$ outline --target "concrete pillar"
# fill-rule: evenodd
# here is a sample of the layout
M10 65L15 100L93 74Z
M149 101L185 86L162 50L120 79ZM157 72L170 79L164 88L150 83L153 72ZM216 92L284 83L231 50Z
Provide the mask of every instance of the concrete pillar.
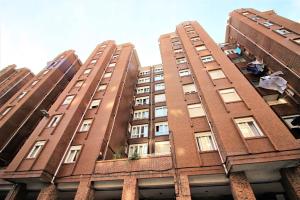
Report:
M176 200L191 200L191 193L189 183L188 176L184 175L180 175L178 179L176 180L177 184L176 185L177 189L176 187L177 193Z
M296 167L294 168L290 168L282 169L281 171L282 179L282 183L288 196L291 200L296 200L300 199L300 167Z
M126 177L124 180L122 195L122 200L139 200L139 194L137 181L136 177L128 176L130 177Z
M49 184L51 185L44 186L41 190L38 196L37 200L56 200L57 198L57 193L56 186L53 184Z
M90 179L84 179L80 180L80 183L77 190L76 195L74 199L77 200L93 200L94 198L94 191L92 187L91 189L91 183Z
M236 173L231 173L229 177L230 178L230 182L232 194L235 200L256 200L254 193L249 182L248 181L246 176L244 172L238 172Z
M26 195L26 186L22 184L17 184L13 186L13 187L6 196L5 199L6 200L20 200L24 199L24 198Z

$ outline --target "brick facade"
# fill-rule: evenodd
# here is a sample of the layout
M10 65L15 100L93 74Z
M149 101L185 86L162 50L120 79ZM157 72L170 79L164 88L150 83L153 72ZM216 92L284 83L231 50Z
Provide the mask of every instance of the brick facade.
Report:
M248 181L246 176L244 172L239 172L237 173L231 173L229 177L230 177L230 182L232 194L235 200L254 200L256 199L250 184Z

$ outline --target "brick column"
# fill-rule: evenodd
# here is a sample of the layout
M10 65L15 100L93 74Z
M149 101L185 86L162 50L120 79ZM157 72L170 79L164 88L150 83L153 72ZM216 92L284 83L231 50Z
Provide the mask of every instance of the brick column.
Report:
M177 184L174 186L177 187L177 193L176 200L191 200L191 195L189 183L188 176L184 175L180 175L177 181Z
M296 200L300 199L300 167L295 167L297 168L291 168L283 169L281 170L282 180L283 185L287 194L291 200Z
M76 193L75 200L93 200L94 198L94 191L92 187L91 189L91 183L90 179L82 179L81 181L80 179L80 183L79 185Z
M129 176L131 177L126 177L124 180L122 195L122 200L138 200L139 198L139 194L137 181L136 177Z
M238 172L236 173L231 173L229 179L230 177L230 182L232 194L235 200L256 200L256 199L250 184L248 181L246 176L244 172Z
M56 186L53 184L49 184L51 185L44 186L41 190L38 196L37 200L56 200L57 198L57 193Z
M24 197L26 194L26 186L21 184L17 184L13 186L13 187L6 196L5 199L6 200L20 200L24 199Z

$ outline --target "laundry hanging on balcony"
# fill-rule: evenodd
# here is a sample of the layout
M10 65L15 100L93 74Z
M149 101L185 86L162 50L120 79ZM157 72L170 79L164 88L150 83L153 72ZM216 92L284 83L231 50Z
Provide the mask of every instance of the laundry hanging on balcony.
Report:
M273 90L275 90L281 93L282 94L287 87L287 81L283 78L278 75L280 75L284 74L280 71L278 71L268 76L261 77L258 86L262 88Z
M239 55L241 55L242 51L240 47L236 47L238 48L234 49L234 52Z
M262 61L261 61L256 60L248 64L246 68L248 72L249 72L255 75L261 76L265 75L267 71L268 71L266 67Z

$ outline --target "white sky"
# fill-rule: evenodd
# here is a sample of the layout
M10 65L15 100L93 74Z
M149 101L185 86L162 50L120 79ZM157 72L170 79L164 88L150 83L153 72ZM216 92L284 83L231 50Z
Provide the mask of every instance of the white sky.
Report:
M1 69L10 64L15 64L19 67L26 67L37 73L46 65L47 61L51 60L58 54L65 50L74 49L83 63L97 44L105 40L115 40L118 44L126 42L130 42L135 44L142 66L161 63L158 41L159 36L165 33L173 32L177 24L187 20L197 20L206 30L216 42L223 42L225 35L225 29L227 17L229 12L235 9L243 7L251 7L260 10L265 10L274 9L278 14L296 21L300 22L300 0L214 0L125 0L28 0L0 0L0 67Z

